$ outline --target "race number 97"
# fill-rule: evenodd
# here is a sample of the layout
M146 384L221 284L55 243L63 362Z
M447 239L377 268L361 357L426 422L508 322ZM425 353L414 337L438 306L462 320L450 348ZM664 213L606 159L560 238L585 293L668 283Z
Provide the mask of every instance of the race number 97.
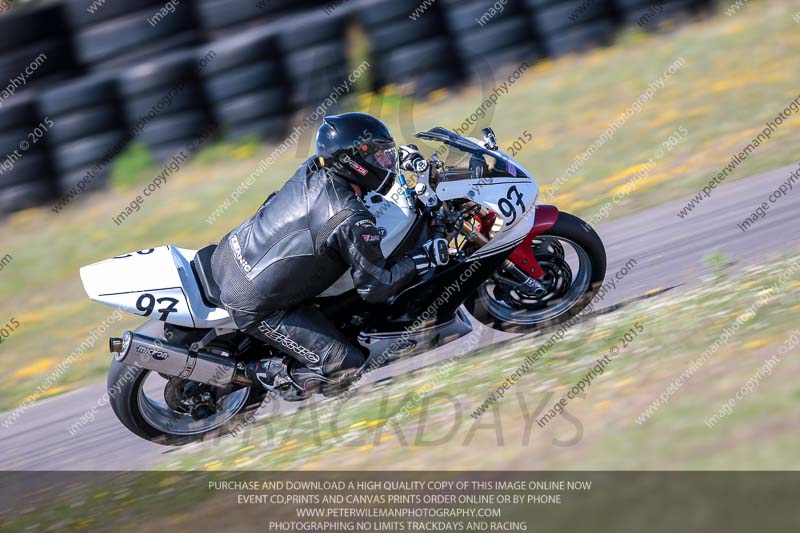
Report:
M522 193L520 193L516 186L512 186L508 190L505 197L500 199L498 202L498 207L503 218L506 222L506 226L513 224L516 220L518 215L517 206L521 212L525 212L524 198Z
M166 321L170 313L176 312L179 301L174 298L165 297L156 299L154 295L147 293L140 295L136 303L137 310L141 312L143 316L149 317L153 312L154 310L161 314L158 320ZM164 306L156 310L156 302Z

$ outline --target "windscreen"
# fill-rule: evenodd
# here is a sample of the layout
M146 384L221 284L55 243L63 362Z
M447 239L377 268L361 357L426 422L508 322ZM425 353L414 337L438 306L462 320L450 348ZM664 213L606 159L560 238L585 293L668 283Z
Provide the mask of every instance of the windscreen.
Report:
M472 140L464 137L444 128L435 128L430 131L416 134L420 138L444 143L449 149L445 150L444 169L440 174L442 181L467 179L484 180L505 177L529 177L526 171L509 158L500 152L488 150Z

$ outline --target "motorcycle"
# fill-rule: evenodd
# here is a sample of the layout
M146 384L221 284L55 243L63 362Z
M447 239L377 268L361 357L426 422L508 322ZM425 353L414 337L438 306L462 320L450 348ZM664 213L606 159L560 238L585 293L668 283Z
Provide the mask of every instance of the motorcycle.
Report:
M367 358L357 377L397 359L425 351L468 335L474 329L469 316L491 329L524 333L558 324L576 315L590 302L606 275L606 256L602 240L589 225L551 205L537 205L538 185L530 173L497 146L494 132L485 128L483 141L462 136L438 126L416 137L442 146L429 160L421 157L413 162L413 184L401 174L389 194L367 194L365 203L375 216L387 259L411 252L433 237L444 237L449 244L447 263L425 274L396 296L380 304L368 304L357 295L348 272L313 302L355 344L362 348ZM210 263L214 245L195 251L169 245L126 254L81 268L80 275L88 298L151 319L135 330L109 340L113 356L107 382L110 402L117 417L133 434L165 445L180 445L227 432L258 408L270 392L248 379L244 370L249 361L267 356L282 357L281 353L238 330L219 299L220 291L211 274Z

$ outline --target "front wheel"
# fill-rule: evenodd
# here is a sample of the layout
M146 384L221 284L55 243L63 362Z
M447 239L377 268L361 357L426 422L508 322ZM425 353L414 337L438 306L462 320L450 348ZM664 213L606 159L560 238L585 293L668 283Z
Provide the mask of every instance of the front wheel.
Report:
M183 445L209 437L218 436L234 431L238 424L245 425L252 421L252 415L265 397L264 393L249 387L227 390L176 378L166 379L158 373L119 362L113 358L107 381L109 400L116 415L126 428L141 438L163 445Z
M561 212L554 226L532 241L533 253L545 272L534 290L503 272L503 267L483 283L475 295L466 304L471 314L485 325L493 329L516 332L527 332L557 325L575 316L589 304L603 282L606 269L606 253L601 239L589 225L573 215Z

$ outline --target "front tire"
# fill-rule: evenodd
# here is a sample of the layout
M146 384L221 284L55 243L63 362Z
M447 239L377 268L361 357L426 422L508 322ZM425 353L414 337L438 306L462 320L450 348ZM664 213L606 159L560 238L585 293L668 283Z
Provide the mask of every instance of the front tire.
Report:
M107 389L111 406L117 417L124 426L139 437L163 445L180 446L208 438L222 436L253 421L253 415L265 397L264 393L248 386L228 394L235 399L230 404L230 410L217 419L193 420L189 415L172 410L164 402L163 406L144 396L149 376L156 375L149 370L121 363L113 358L107 380Z
M533 240L534 253L547 274L541 280L548 290L548 294L532 296L521 291L508 288L498 276L486 280L466 305L471 314L483 324L495 330L523 333L552 327L562 323L579 314L592 300L602 284L606 270L606 253L601 239L593 228L576 216L561 211L554 226Z

